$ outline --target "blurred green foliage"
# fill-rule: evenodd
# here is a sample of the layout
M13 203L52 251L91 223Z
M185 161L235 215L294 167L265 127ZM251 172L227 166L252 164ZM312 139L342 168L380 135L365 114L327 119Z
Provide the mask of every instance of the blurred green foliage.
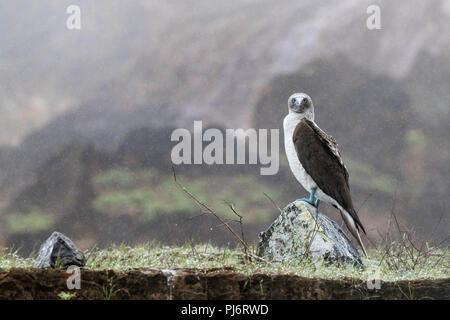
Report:
M407 144L419 150L424 150L427 144L427 140L425 135L421 130L417 129L409 129L405 136L405 140Z
M183 213L189 215L201 214L201 209L175 184L172 175L163 175L154 169L140 170L133 171L116 168L103 173L94 178L97 196L93 203L94 209L107 214L119 215L123 214L137 216L147 221L153 220L158 214ZM220 179L221 184L211 183L211 178L207 176L196 177L178 176L177 178L193 195L226 218L237 218L225 202L231 203L240 214L244 216L244 223L266 223L273 217L275 210L263 193L267 193L275 200L281 197L279 193L258 182L257 177L249 175L241 175L233 177L223 176L219 178L215 174L214 179Z
M381 172L377 170L368 163L364 163L352 158L346 158L345 161L346 164L350 173L350 182L352 186L359 188L363 188L369 191L375 191L390 195L394 192L396 185L395 178L388 174Z
M44 212L40 209L36 207L32 207L26 212L12 212L7 214L6 219L6 227L8 231L12 233L25 232L33 232L46 230L50 228L54 225L55 221L55 216Z

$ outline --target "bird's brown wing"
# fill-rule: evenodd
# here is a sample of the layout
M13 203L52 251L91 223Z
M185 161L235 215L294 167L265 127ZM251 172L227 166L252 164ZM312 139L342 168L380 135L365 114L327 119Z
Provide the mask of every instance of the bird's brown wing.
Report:
M296 127L294 131L293 140L298 158L306 172L310 175L319 188L326 194L337 201L352 217L357 225L365 232L364 228L361 223L357 215L352 202L348 180L349 178L348 172L343 162L335 139L328 135L323 131L313 122L307 119L303 119Z

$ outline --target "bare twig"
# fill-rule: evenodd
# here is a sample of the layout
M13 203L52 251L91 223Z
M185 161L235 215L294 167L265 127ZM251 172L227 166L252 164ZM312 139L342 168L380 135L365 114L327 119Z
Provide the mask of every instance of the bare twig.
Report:
M229 203L228 201L224 200L224 202L228 205L231 210L239 219L239 221L236 221L239 223L240 227L241 235L241 239L246 243L244 231L243 226L243 217L242 215L238 213L233 204ZM244 247L244 252L247 262L249 259L247 249L249 247Z
M365 199L360 206L356 211L356 213L360 213L359 212L366 203L372 196L375 193L373 192L369 194Z
M444 258L444 254L436 253L436 249L440 246L432 247L428 246L428 241L421 241L421 244L418 246L415 240L415 230L401 225L395 212L395 196L394 194L393 205L389 216L387 232L383 237L383 255L380 261L380 265L384 262L387 266L389 268L397 270L406 269L413 270L419 272L426 267L433 267L442 262ZM436 259L429 259L433 257Z
M311 236L309 240L306 248L304 254L306 257L312 254L311 250L311 247L316 235L318 234L320 226L319 223L319 213L317 209L316 212L317 214L315 218L314 215L308 210L307 210L315 222L314 228Z
M220 223L228 229L231 233L239 242L243 246L247 253L258 260L266 262L263 258L252 254L248 245L230 226L226 221L216 214L216 212L207 205L194 196L190 191L179 182L177 180L175 169L172 165L172 167L174 180L177 186L186 194L200 207L220 221Z
M282 212L282 210L275 202L271 197L264 192L263 193L269 200L273 205L273 206L281 212Z

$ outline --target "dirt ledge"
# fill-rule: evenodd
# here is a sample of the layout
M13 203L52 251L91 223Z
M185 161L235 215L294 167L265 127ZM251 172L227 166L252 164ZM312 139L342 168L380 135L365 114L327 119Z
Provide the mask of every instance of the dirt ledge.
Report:
M0 271L0 299L59 299L58 294L62 292L76 292L74 299L105 299L104 289L112 289L115 293L112 299L158 299L162 300L171 299L450 299L450 279L404 281L392 282L382 282L379 290L369 290L365 281L316 279L306 278L293 275L275 275L255 274L248 277L228 270L202 270L177 269L171 270L141 269L125 271L103 271L81 270L81 288L77 290L69 290L66 284L67 278L72 275L63 270L41 269L11 269L7 271Z

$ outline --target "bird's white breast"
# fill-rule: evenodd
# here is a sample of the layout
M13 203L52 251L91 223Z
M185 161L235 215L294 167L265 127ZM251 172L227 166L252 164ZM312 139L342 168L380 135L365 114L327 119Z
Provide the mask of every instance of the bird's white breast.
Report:
M296 178L305 189L310 192L311 188L317 187L316 183L313 180L307 173L303 167L298 157L297 152L294 145L293 138L294 131L297 125L301 120L298 116L290 112L284 119L283 123L284 131L284 136L285 150L289 165L291 170Z

